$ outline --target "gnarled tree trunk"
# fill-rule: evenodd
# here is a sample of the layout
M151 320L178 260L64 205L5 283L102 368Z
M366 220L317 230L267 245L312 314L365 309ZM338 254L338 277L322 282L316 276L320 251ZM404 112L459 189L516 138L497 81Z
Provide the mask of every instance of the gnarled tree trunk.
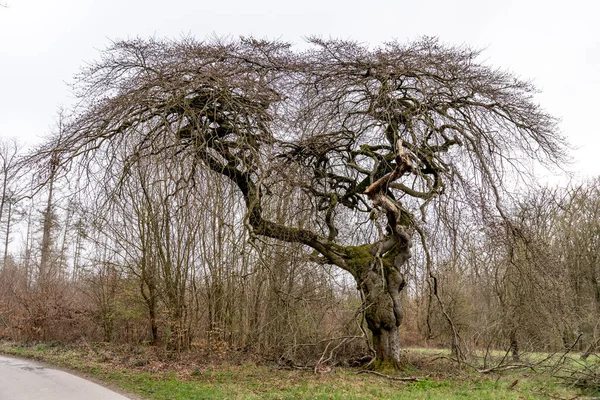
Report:
M405 281L401 268L411 256L411 242L408 235L402 230L400 235L393 235L383 242L372 246L371 253L376 253L359 267L356 275L361 292L362 290L365 310L365 318L369 329L373 336L373 343L376 354L376 361L378 365L391 364L394 368L398 368L400 364L400 343L399 330L403 317L401 302L401 292L405 286Z
M373 269L369 268L364 272L359 284L364 296L365 317L369 328L373 336L373 344L376 354L377 363L391 362L394 367L398 367L400 360L400 348L399 327L402 321L402 311L400 303L400 293L404 286L404 282L402 278L399 283L393 278L389 278L390 273L384 264L374 260L376 264L380 264L380 268ZM381 272L381 266L383 266L383 274L388 276L382 279Z
M366 189L365 193L373 202L373 207L379 207L386 213L387 219L386 236L371 246L370 252L373 256L369 263L364 265L358 273L359 286L364 294L364 299L366 310L365 316L368 326L372 333L377 362L381 364L389 362L397 369L400 365L400 348L399 327L402 321L401 292L405 285L404 277L400 268L410 259L412 243L408 227L411 222L411 218L403 209L399 208L399 204L386 195L386 186L407 172L412 171L412 163L403 151L402 142L398 141L396 145L396 166L394 170L372 184Z

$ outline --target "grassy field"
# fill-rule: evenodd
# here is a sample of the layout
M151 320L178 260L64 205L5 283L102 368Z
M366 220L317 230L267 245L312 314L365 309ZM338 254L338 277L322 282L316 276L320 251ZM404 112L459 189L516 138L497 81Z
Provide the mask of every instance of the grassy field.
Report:
M201 399L491 399L581 399L600 398L600 393L582 393L578 389L564 385L547 375L524 370L490 374L481 374L466 366L461 367L440 357L435 352L417 349L405 351L406 365L400 376L420 377L418 382L400 382L369 374L357 374L358 369L334 368L330 373L318 374L308 371L279 369L275 366L263 365L248 361L238 364L203 361L193 354L170 360L157 356L149 348L125 349L96 344L79 347L71 347L43 345L23 346L11 343L0 343L0 353L35 359L102 380L146 399L176 400Z

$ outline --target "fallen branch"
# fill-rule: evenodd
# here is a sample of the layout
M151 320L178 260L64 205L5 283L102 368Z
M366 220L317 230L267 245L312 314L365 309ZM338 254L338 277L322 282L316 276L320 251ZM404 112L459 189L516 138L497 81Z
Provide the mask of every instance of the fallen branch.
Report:
M476 369L479 373L483 374L487 374L495 372L499 372L511 370L515 369L528 368L535 372L535 368L531 365L525 364L512 364L500 366L497 366L486 369L478 369L470 364L466 364Z
M565 350L565 351L561 356L552 369L555 373L558 371L565 360L567 356L575 347L580 340L583 334L581 331L571 346Z
M396 377L381 373L376 371L368 370L362 370L357 372L357 376L359 374L371 374L386 378L387 379L396 381L409 382L416 382L420 381L420 379L416 377Z
M535 372L536 372L534 365L526 364L510 364L502 365L500 364L490 368L485 369L481 369L474 365L470 363L464 361L460 361L457 359L441 355L429 360L432 362L441 359L445 359L454 362L458 363L460 365L465 365L471 368L477 372L481 374L487 374L497 372L501 372L515 369L528 368Z

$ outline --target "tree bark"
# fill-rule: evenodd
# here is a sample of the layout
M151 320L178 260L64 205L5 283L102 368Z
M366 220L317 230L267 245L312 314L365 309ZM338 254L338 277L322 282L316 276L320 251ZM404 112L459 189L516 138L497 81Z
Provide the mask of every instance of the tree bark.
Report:
M12 218L12 208L14 201L15 200L11 199L8 202L7 218L6 227L6 231L4 247L3 266L6 267L8 260L8 249L10 241L11 228ZM1 208L0 211L1 213Z
M513 328L510 333L510 349L513 361L517 363L520 362L520 357L519 344L518 342L516 328Z
M384 329L377 331L373 329L373 343L376 354L376 360L380 365L384 365L389 362L395 369L399 368L400 362L400 344L399 327L393 326L391 330Z
M154 280L154 275L148 276L145 268L142 272L142 279L140 283L140 291L148 309L148 313L151 335L151 345L156 346L159 342L159 335L157 319L157 306L156 301L157 295ZM142 261L142 266L144 262Z
M53 211L54 205L53 200L53 194L55 174L57 169L58 161L54 158L52 158L50 166L50 175L48 179L48 194L46 207L43 214L43 234L41 248L41 256L39 268L38 284L44 284L49 275L50 263L50 259L53 241L51 235L54 222L54 216Z
M400 365L400 343L399 330L403 317L401 302L401 292L405 286L404 276L400 271L401 266L410 258L411 241L404 241L402 236L392 237L394 243L393 247L384 258L377 252L363 267L359 274L359 286L364 295L365 318L368 326L373 336L373 343L376 354L376 361L379 366L390 364L397 370Z

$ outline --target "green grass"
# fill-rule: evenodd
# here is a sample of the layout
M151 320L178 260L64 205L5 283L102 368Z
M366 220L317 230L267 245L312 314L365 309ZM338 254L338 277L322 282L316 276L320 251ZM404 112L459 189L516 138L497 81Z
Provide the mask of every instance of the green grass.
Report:
M482 375L466 368L458 368L455 364L444 361L426 361L435 353L419 350L411 351L410 360L403 374L423 377L417 382L399 382L368 374L357 375L357 370L338 368L327 374L315 374L309 371L281 370L274 367L249 363L240 365L224 364L204 364L190 357L183 361L167 361L151 357L147 350L114 351L110 348L100 347L76 348L42 345L28 346L0 343L0 353L9 354L40 360L103 380L147 399L174 400L213 399L488 399L575 399L580 393L575 389L560 385L547 376L532 374L528 371Z

